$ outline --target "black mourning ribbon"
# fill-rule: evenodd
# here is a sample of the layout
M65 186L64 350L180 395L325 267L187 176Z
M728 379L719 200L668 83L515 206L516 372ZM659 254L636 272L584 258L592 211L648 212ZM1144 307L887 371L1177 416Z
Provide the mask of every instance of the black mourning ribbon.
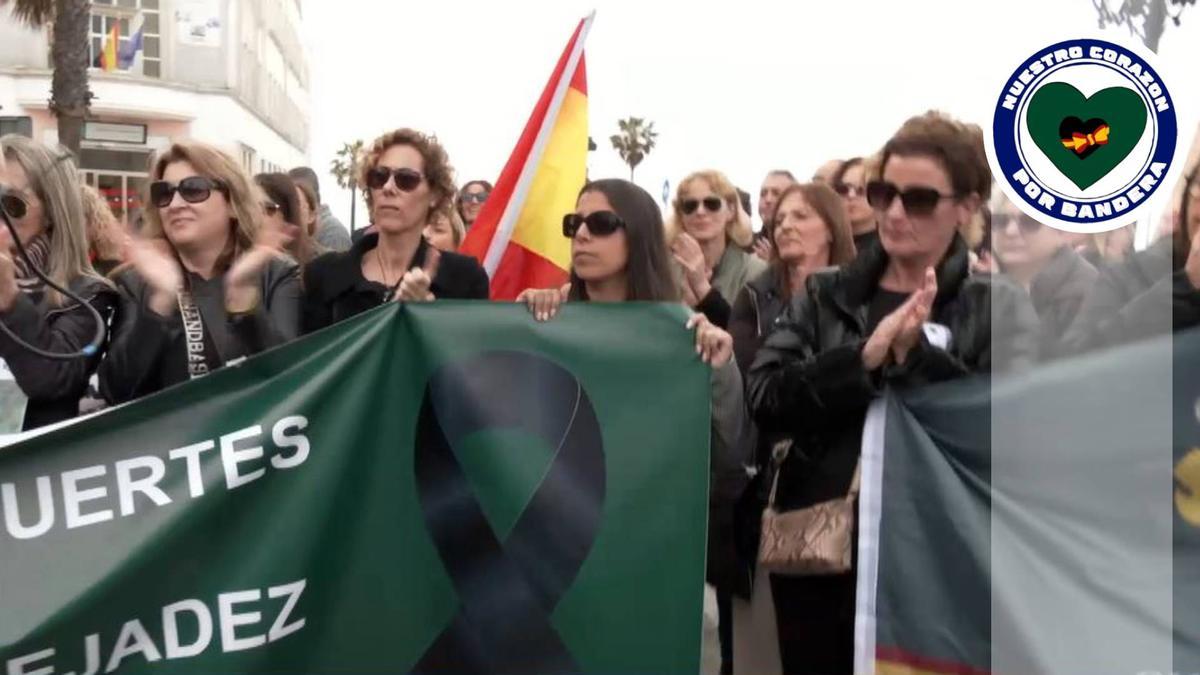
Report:
M600 427L594 409L578 380L565 368L541 356L515 351L489 351L440 367L426 386L417 427L415 470L417 491L426 526L460 599L459 611L412 669L420 675L440 674L555 675L581 671L552 624L552 612L573 582L588 555L601 525L605 487L605 467ZM505 541L501 542L491 527L454 452L460 440L474 432L499 429L520 430L543 439L555 451L545 475Z

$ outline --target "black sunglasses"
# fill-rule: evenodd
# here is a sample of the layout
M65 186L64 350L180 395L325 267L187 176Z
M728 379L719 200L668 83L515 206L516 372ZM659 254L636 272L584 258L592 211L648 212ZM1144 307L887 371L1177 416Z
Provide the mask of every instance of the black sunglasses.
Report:
M865 193L865 189L861 186L844 183L838 183L833 186L834 191L841 196L849 198L863 195Z
M487 200L489 195L486 193L463 193L461 199L462 203L471 203L482 204Z
M867 201L872 208L881 211L887 210L898 195L906 212L909 216L923 217L932 214L942 200L955 198L957 195L946 195L933 188L923 187L912 187L901 192L895 184L884 181L872 181L867 184L866 191Z
M28 210L28 205L26 201L18 195L6 191L0 193L0 206L7 215L14 220L18 220L24 217Z
M993 229L1001 232L1005 231L1010 223L1015 221L1022 234L1031 234L1041 229L1043 224L1030 216L1023 214L1018 215L993 216Z
M394 184L400 191L410 192L416 189L424 178L422 174L416 170L405 168L391 169L387 167L376 167L369 170L366 175L366 182L371 189L383 189L390 178L394 178Z
M682 211L685 215L690 215L696 212L702 204L707 212L714 213L719 211L724 201L718 197L712 196L707 197L702 200L693 199L689 199L682 201L680 206Z
M563 235L567 238L574 238L582 225L586 224L591 235L596 236L609 236L618 230L627 227L625 223L616 213L609 211L596 211L585 217L575 213L566 214L563 218Z
M157 181L150 184L150 193L151 203L158 208L167 208L172 202L177 191L185 202L193 204L204 202L209 198L214 189L225 193L224 184L202 176L192 176L182 180L177 184L172 184L165 181Z

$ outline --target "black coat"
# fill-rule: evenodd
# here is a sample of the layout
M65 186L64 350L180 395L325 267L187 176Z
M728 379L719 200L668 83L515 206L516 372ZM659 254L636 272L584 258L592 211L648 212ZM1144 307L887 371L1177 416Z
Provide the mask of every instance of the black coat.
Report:
M348 251L328 253L313 260L304 270L305 297L303 315L303 330L307 334L374 308L386 302L393 290L365 278L361 268L363 256L378 244L378 234L373 233L360 238ZM489 299L489 280L485 271L473 257L443 251L430 289L435 297L442 299ZM431 246L422 238L408 269L421 268Z
M1061 353L1061 342L1078 315L1085 299L1095 284L1098 272L1085 258L1068 246L1063 246L1034 278L1029 289L1031 300L1041 325L1039 344L1041 357L1046 358Z
M16 343L4 332L0 331L0 357L6 361L19 387L29 399L24 418L23 429L27 430L72 418L78 414L80 399L85 395L89 378L96 369L103 353L103 347L92 357L67 360L50 360L32 353ZM52 307L44 301L37 301L20 292L13 307L0 315L0 321L25 342L46 351L57 353L75 352L91 342L97 332L94 317L86 308L69 299L60 307ZM108 321L117 305L118 295L114 288L97 278L79 277L67 285L71 291L85 300Z
M100 369L101 395L110 403L116 404L135 399L188 380L187 342L178 308L168 317L161 316L148 307L151 289L134 269L119 273L116 279L123 297L114 325L112 346ZM223 276L207 280L188 272L194 302L202 318L204 330L217 352L218 363L209 365L214 369L239 358L252 355L294 339L299 333L300 289L297 266L290 258L275 258L262 273L261 300L254 312L230 317L225 310Z
M936 347L924 333L903 365L890 364L874 372L866 372L860 353L867 339L868 308L889 260L883 247L866 248L849 266L809 276L806 293L794 298L753 362L748 379L748 403L761 432L790 434L795 442L792 456L782 467L777 499L782 510L804 507L846 495L858 459L865 411L885 385L911 386L954 379L976 373L1000 372L1029 366L1036 360L1038 323L1026 293L1005 278L968 277L968 250L957 235L937 270L938 292L929 321L950 329L949 348ZM994 326L993 313L1008 319Z
M1062 350L1075 353L1110 347L1200 325L1200 291L1193 287L1182 268L1174 264L1171 239L1163 239L1146 249L1130 256L1122 263L1106 267L1100 273L1063 342Z

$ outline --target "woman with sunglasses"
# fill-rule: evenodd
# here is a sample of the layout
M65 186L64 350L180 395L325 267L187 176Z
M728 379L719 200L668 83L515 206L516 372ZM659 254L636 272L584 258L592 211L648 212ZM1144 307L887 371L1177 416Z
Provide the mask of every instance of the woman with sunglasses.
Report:
M939 114L929 113L908 121L887 143L881 153L882 179L868 184L867 196L878 217L881 246L865 249L845 268L811 273L804 293L793 299L755 359L748 378L749 405L761 432L791 437L792 447L778 465L777 509L784 512L846 497L858 466L862 431L868 405L888 385L909 386L1030 365L1036 350L1036 321L1025 294L1010 282L968 277L968 249L957 231L989 196L992 182L980 132ZM856 569L823 576L771 576L784 672L791 674L853 672Z
M455 208L464 225L464 230L469 230L474 223L494 187L487 180L472 180L464 185L457 195Z
M875 214L866 198L866 167L862 157L854 157L841 164L832 176L831 186L844 200L851 227L854 235L854 243L857 251L862 251L875 245L879 240Z
M0 397L0 433L13 433L76 417L88 380L102 357L104 344L80 358L52 359L29 350L29 346L53 354L78 354L95 339L98 329L94 314L87 307L60 292L55 286L67 289L87 303L107 321L117 303L117 291L94 271L88 259L88 243L79 188L81 180L71 157L64 149L53 150L20 135L0 136L0 281ZM34 272L36 268L54 283L48 284Z
M310 236L310 231L305 222L307 204L304 196L291 177L283 173L265 173L254 176L255 182L264 193L266 198L263 204L264 221L271 229L285 233L290 242L286 251L299 265L304 266L313 260L318 254L317 246Z
M562 301L577 302L679 302L680 296L668 260L661 214L653 198L640 187L618 178L591 182L584 187L578 199L576 212L564 217L563 235L571 239L572 266L569 285L563 289L532 290L522 293L517 300L526 302L537 320L544 321L553 317ZM708 579L724 588L738 572L732 540L733 505L746 483L743 435L745 422L741 376L732 357L732 337L700 313L693 316L686 327L696 329L696 348L702 359L713 366L712 395L710 526L708 553ZM731 630L728 603L721 608L721 632ZM731 635L722 635L721 644L732 646ZM726 652L722 660L729 662L732 657Z
M175 143L157 156L152 165L145 225L141 238L130 246L129 263L115 274L125 296L114 329L114 343L100 371L101 392L110 403L122 403L203 375L230 362L287 342L298 335L300 290L296 265L283 253L290 241L289 235L264 221L264 195L231 157L213 146L188 141Z
M1070 246L1065 233L1053 227L1047 226L1020 211L1002 192L992 199L992 222L991 229L995 260L1000 271L1015 281L1028 292L1040 323L1039 352L1043 360L1060 351L1059 342L1071 326L1097 277L1097 270Z
M1193 166L1185 176L1180 197L1176 226L1171 236L1161 239L1149 247L1130 255L1123 263L1107 266L1102 270L1084 302L1074 323L1063 339L1063 351L1075 353L1120 345L1156 336L1172 330L1177 332L1200 325L1200 166Z
M450 209L456 193L448 157L442 146L433 138L409 128L386 133L372 143L360 168L360 182L368 187L365 195L372 224L377 230L361 238L346 252L325 254L312 262L304 271L305 302L303 327L307 333L338 322L390 301L421 302L439 299L488 299L489 287L488 275L474 258L434 249L422 234L433 213Z
M748 216L741 207L738 191L724 175L716 171L700 171L687 176L679 185L673 207L674 217L668 229L671 253L682 271L682 287L685 303L703 313L716 325L723 328L728 326L733 300L746 282L762 273L766 268L766 261L746 251L753 237Z

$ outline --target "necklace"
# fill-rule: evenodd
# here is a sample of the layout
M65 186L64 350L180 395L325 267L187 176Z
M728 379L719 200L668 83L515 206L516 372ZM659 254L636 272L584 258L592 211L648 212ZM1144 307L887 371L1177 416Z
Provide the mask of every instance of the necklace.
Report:
M391 286L389 271L385 267L383 261L383 257L379 251L378 246L375 251L377 265L382 276L383 276L384 286L389 287Z

